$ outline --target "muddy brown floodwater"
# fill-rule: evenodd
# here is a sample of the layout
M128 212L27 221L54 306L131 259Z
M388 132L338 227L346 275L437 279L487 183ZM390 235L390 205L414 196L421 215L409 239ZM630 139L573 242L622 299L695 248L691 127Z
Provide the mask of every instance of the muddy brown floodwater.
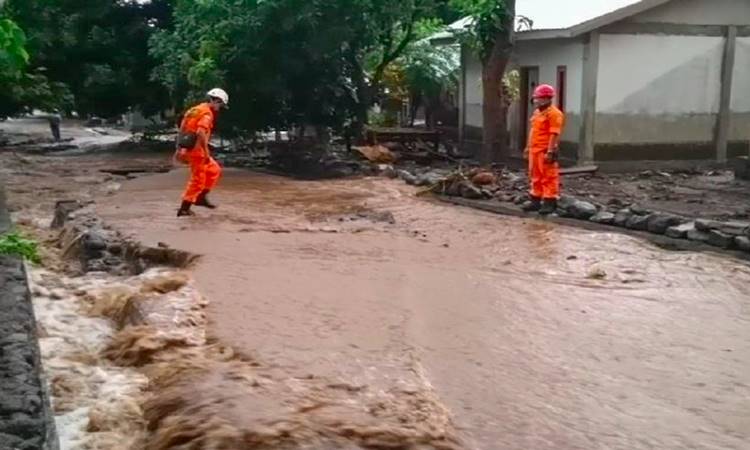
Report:
M750 449L750 266L714 254L666 251L629 236L578 230L537 221L500 217L416 198L410 188L395 181L374 178L339 181L303 182L229 169L213 199L222 205L217 211L198 210L199 217L180 221L174 215L185 174L181 170L127 182L119 193L98 203L99 213L107 221L152 246L158 242L204 255L193 271L197 287L208 299L209 334L278 380L330 380L314 388L286 382L287 391L314 390L321 402L294 411L317 410L318 418L305 422L305 427L352 427L341 436L364 435L359 426L387 441L389 424L409 422L414 433L454 433L458 440L444 448L499 449ZM237 428L290 423L285 397L237 396L228 419ZM218 381L208 376L190 386L196 396L217 394L231 377ZM341 405L368 404L366 419ZM384 409L381 417L373 411L372 400ZM419 392L420 401L400 401Z

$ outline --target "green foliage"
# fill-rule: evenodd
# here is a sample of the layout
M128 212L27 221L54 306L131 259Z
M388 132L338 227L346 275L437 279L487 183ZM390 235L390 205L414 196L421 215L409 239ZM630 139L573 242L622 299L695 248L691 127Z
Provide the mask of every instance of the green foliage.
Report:
M427 97L434 97L446 90L456 87L458 83L459 53L457 49L446 46L435 46L427 42L420 42L396 62L403 68L405 82L411 92L416 93L418 92Z
M159 62L152 75L168 90L174 106L181 110L190 102L200 99L209 88L219 84L230 92L232 106L220 123L224 128L253 130L300 125L324 126L339 130L351 122L366 123L368 107L378 98L386 68L397 59L428 29L433 28L438 20L435 7L439 4L447 6L447 0L219 0L201 2L178 0L175 7L174 26L156 33L151 39L151 53Z
M483 62L487 62L499 38L505 45L510 46L515 16L515 0L452 0L454 7L473 19L471 25L461 37L469 44L477 50Z
M28 70L34 82L46 84L39 89L31 89L29 79L16 85L15 101L23 107L45 108L50 106L73 109L83 115L92 114L111 116L124 112L131 106L141 106L147 114L159 110L167 102L158 84L149 82L149 75L155 63L148 55L148 39L159 26L168 26L171 9L171 0L152 0L148 2L129 0L7 0L2 10L26 31L28 50L30 54Z
M0 255L10 255L19 256L35 264L41 263L41 259L38 253L38 243L30 239L25 238L16 232L0 235Z
M0 17L0 68L8 69L16 71L23 69L28 62L29 56L25 48L26 41L26 37L24 32L16 23L9 19Z

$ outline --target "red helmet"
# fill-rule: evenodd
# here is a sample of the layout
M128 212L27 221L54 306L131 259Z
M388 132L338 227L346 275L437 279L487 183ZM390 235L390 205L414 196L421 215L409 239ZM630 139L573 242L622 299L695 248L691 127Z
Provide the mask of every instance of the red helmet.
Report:
M555 97L556 93L554 87L546 84L542 84L537 86L533 94L533 98L551 98Z

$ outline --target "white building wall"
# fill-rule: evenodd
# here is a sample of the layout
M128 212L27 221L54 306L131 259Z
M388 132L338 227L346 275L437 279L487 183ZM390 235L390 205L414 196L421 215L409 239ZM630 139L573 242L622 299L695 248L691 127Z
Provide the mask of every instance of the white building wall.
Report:
M518 41L513 62L516 67L539 67L539 84L549 84L557 88L557 67L566 66L566 98L565 102L566 124L561 137L563 141L572 142L578 142L580 134L583 62L584 45L581 41L573 40L542 40L538 41ZM517 108L516 112L520 114L521 108Z
M555 86L557 81L557 66L566 66L567 74L566 112L575 116L580 115L582 88L581 82L583 66L583 43L576 41L518 41L513 62L513 66L528 66L539 67L539 82ZM482 128L482 104L483 100L482 85L482 66L478 56L469 53L466 58L466 126ZM573 134L577 137L578 127L569 127Z
M648 35L601 35L597 97L597 118L595 126L595 141L606 143L650 143L707 142L712 140L716 114L718 112L724 39L716 37Z
M483 101L482 78L482 65L478 56L470 52L466 56L466 72L465 76L466 84L465 90L466 96L466 101L465 105L466 109L466 125L470 127L482 128L483 116L482 107Z
M730 141L750 141L750 37L741 37L737 39L734 71L733 75L732 98L730 106L732 113L729 137Z
M567 66L567 96L565 108L568 113L579 114L581 110L583 59L584 44L580 41L562 40L541 40L539 41L518 41L515 54L514 63L518 66L539 66L539 83L556 86L557 80L557 66Z
M629 21L645 23L671 23L701 25L723 25L732 24L741 25L750 24L750 0L673 0L671 2L634 17Z

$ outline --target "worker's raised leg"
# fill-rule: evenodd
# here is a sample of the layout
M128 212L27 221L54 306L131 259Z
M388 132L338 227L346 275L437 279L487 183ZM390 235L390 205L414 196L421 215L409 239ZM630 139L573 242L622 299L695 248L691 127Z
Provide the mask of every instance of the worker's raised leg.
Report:
M182 197L182 203L177 216L188 215L194 215L190 210L190 206L196 203L201 193L204 191L206 182L206 168L205 157L198 154L188 156L190 165L190 177ZM198 153L195 149L189 153Z
M198 206L206 207L212 209L216 208L216 205L209 201L207 197L208 193L216 186L221 176L222 172L221 166L212 158L209 158L209 162L205 166L206 180L204 189L197 198L195 204Z

